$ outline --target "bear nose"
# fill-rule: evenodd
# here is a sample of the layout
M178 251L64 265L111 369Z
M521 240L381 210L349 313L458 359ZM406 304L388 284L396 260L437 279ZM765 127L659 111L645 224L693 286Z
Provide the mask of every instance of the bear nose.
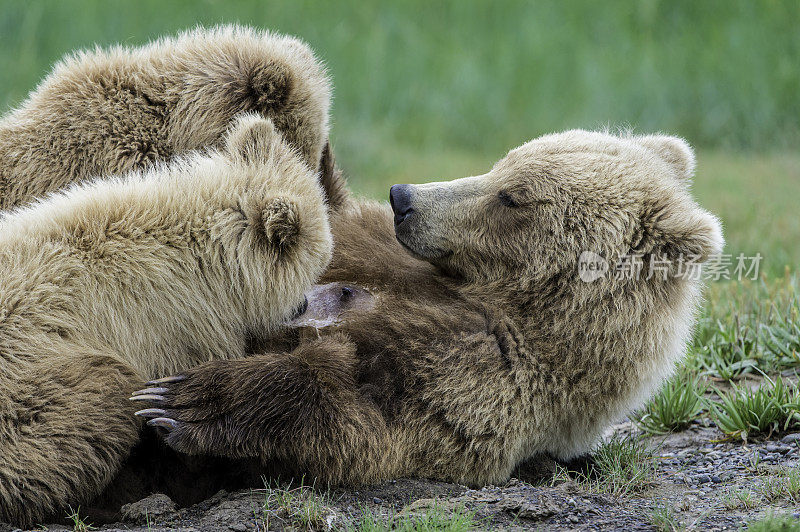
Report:
M394 213L394 221L395 225L399 225L414 210L411 206L411 186L406 184L395 184L390 189L390 203Z
M304 300L299 307L296 308L293 315L291 319L295 319L301 316L307 311L309 303L308 298L304 295Z

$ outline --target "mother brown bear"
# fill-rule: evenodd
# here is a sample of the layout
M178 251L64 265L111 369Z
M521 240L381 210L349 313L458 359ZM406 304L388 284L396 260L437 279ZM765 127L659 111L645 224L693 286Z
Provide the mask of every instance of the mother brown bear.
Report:
M384 203L351 202L333 215L334 257L304 316L294 321L294 328L262 346L267 352L231 362L211 362L167 378L131 398L149 405L137 414L166 429L166 443L185 453L277 460L324 482L357 484L400 476L430 477L475 485L504 482L518 463L540 452L566 460L590 452L610 423L641 405L672 371L691 335L702 285L695 268L722 250L723 241L719 221L696 204L688 190L695 163L691 149L680 139L663 136L621 136L577 130L542 137L516 148L484 175L424 185L396 185L391 191L392 213ZM606 275L588 277L579 271L586 252L609 267ZM270 346L295 342L294 350L269 352Z

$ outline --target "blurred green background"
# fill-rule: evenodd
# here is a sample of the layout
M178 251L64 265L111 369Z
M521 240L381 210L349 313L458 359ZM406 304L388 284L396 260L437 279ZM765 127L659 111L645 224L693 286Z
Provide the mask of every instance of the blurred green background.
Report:
M625 127L640 132L660 131L683 136L699 149L699 166L694 188L700 201L724 220L729 254L762 252L764 272L776 276L800 263L800 3L796 1L548 1L544 2L494 1L319 2L309 1L36 1L0 0L0 106L4 111L20 103L58 58L71 50L114 43L134 45L199 24L238 22L297 35L307 41L328 64L335 85L333 140L338 159L358 193L383 198L390 183L452 178L486 171L507 150L542 133L569 128Z

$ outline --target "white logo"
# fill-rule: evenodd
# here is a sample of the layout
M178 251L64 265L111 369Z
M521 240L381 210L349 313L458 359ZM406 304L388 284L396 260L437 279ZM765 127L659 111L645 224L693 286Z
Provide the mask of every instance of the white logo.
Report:
M589 251L583 251L579 257L578 266L579 278L585 282L590 283L604 276L609 271L609 264L603 257L596 253Z

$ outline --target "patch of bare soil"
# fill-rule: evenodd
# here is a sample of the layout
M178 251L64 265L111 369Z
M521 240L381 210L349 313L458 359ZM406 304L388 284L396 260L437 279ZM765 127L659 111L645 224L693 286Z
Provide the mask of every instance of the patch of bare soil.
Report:
M306 493L300 498L294 492L294 502L287 502L286 496L261 490L249 490L232 493L221 492L201 503L187 508L179 508L166 496L154 495L125 507L124 521L104 526L99 530L156 531L229 531L278 530L303 528L332 529L358 528L360 517L366 513L386 523L409 515L422 514L435 508L442 512L472 511L479 527L484 529L591 530L654 530L657 523L697 530L737 530L746 522L769 513L789 513L800 519L800 493L792 495L781 487L789 471L800 469L800 433L766 441L738 442L722 441L722 435L715 429L697 423L685 431L664 437L650 437L649 442L658 463L655 478L642 490L620 498L596 491L587 484L550 476L535 478L520 469L520 475L528 481L515 478L503 486L489 486L476 490L453 484L423 480L401 479L359 490ZM628 433L636 430L629 424L615 426L616 433ZM553 466L543 459L532 468L540 472ZM48 525L47 530L72 530L62 525ZM15 530L7 526L0 525L0 532ZM288 509L290 504L300 504L300 508Z

